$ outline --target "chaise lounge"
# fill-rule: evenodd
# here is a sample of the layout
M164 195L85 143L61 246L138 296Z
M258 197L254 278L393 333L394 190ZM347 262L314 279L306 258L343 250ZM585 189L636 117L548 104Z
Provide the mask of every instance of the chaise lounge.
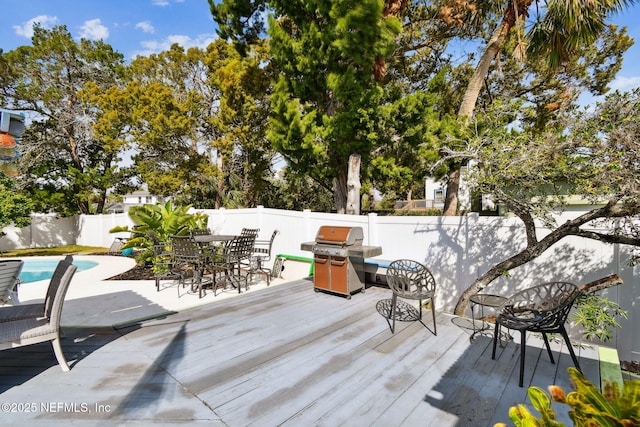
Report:
M66 294L72 278L78 268L71 263L71 256L59 262L55 275L51 280L47 296L43 305L43 311L41 316L8 320L0 322L0 350L2 350L44 342L51 341L56 358L63 371L69 371L69 367L61 347L60 340L61 336L60 329L60 322L64 300ZM9 314L17 309L26 306L12 306L8 307L0 307L0 318L11 319ZM35 315L40 304L32 304L30 308ZM48 294L55 289L55 295Z

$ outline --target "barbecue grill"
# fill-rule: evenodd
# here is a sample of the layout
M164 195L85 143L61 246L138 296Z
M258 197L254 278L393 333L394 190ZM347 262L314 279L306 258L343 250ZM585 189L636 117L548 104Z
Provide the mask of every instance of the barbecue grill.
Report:
M320 290L342 295L350 298L353 293L360 290L364 291L365 285L364 259L382 254L382 248L378 246L366 246L362 245L364 238L362 227L334 226L323 226L318 229L315 242L306 242L301 244L301 250L310 251L314 254L314 290Z

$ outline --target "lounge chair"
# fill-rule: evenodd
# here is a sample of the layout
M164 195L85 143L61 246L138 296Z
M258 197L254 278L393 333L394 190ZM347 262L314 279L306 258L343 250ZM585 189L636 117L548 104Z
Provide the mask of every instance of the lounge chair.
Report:
M61 336L60 329L60 322L64 300L66 294L71 280L77 269L77 267L63 260L59 264L65 265L54 297L45 299L45 304L44 317L17 320L0 323L0 350L2 350L44 342L51 341L54 352L59 365L64 372L70 369L63 353L60 341Z
M116 255L120 255L122 254L121 249L127 242L130 239L121 237L116 237L109 248L108 253L111 254Z
M0 323L5 322L25 319L45 317L45 307L47 303L53 300L60 285L62 278L67 266L72 264L73 260L72 256L68 255L62 260L58 264L50 280L44 302L0 307Z
M22 260L0 260L0 304L10 304L15 305L19 304L18 292L19 276L22 270L24 263Z

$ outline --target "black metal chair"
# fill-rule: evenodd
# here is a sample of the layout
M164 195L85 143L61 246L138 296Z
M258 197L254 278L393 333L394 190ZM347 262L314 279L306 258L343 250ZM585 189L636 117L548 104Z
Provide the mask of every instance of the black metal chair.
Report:
M201 299L205 291L203 287L209 283L203 280L205 267L209 261L210 254L203 252L199 244L190 236L177 236L170 236L173 255L173 273L182 275L183 286L187 275L184 272L185 268L192 267L193 271L190 279L191 291L198 290L198 294Z
M212 234L210 229L208 228L204 228L206 229L191 229L189 232L192 237L200 235L200 236L204 235L208 235Z
M580 367L564 325L574 302L581 292L576 285L568 282L548 282L528 288L516 293L507 299L497 311L493 343L492 359L495 359L497 342L501 327L519 331L521 336L519 386L523 387L526 345L526 332L541 332L551 362L555 363L549 344L547 334L554 333L560 333L563 337L575 366L580 371Z
M256 239L260 230L259 228L243 228L241 231L240 237L241 236L252 236Z
M267 281L267 285L269 287L272 270L264 266L267 262L271 261L271 252L274 240L279 232L278 230L274 230L269 240L262 241L258 240L255 241L250 260L249 272L251 281L253 274L264 274Z
M156 290L160 292L160 287L161 281L171 279L173 280L178 279L178 296L180 291L179 283L184 283L182 273L173 268L175 264L173 251L171 248L171 243L167 242L159 242L152 246L153 252L153 265L152 267L154 274Z
M392 333L395 333L395 319L401 315L398 309L397 298L419 300L419 319L422 320L422 300L430 300L434 329L434 335L437 335L436 322L435 301L436 283L430 271L423 264L412 260L403 259L392 261L387 269L387 282L393 293L392 300L391 309L389 313L389 320L393 316Z
M243 274L242 269L246 262L250 257L252 252L255 240L255 236L238 236L225 244L221 253L217 253L212 256L210 266L213 271L213 276L214 296L215 290L219 285L224 287L229 284L238 289L238 293L241 293L243 283L246 291L248 288L248 282L247 278L250 273Z

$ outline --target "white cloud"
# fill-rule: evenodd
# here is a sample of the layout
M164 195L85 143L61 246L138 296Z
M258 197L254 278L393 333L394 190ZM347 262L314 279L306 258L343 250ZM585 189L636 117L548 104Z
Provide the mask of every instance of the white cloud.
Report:
M168 0L152 0L152 4L155 6L165 7L172 3ZM186 0L174 0L174 3L182 3Z
M83 22L85 23L80 27L80 37L91 40L106 40L109 36L109 31L107 27L102 24L100 19L94 19Z
M640 86L640 76L636 76L632 77L616 77L610 85L611 90L618 90L621 92L626 92L636 88Z
M136 29L140 29L145 33L153 33L155 32L155 28L153 26L150 22L151 21L141 21L143 22L138 22L135 26Z
M23 23L22 26L13 26L14 29L17 35L22 36L28 38L32 38L33 34L33 26L37 23L44 28L49 29L57 24L58 20L57 16L39 15Z
M185 35L171 35L162 40L149 40L141 42L142 50L135 52L132 56L147 56L151 54L156 54L168 50L172 45L176 43L186 49L193 47L204 48L217 39L217 34L201 34L195 38Z

